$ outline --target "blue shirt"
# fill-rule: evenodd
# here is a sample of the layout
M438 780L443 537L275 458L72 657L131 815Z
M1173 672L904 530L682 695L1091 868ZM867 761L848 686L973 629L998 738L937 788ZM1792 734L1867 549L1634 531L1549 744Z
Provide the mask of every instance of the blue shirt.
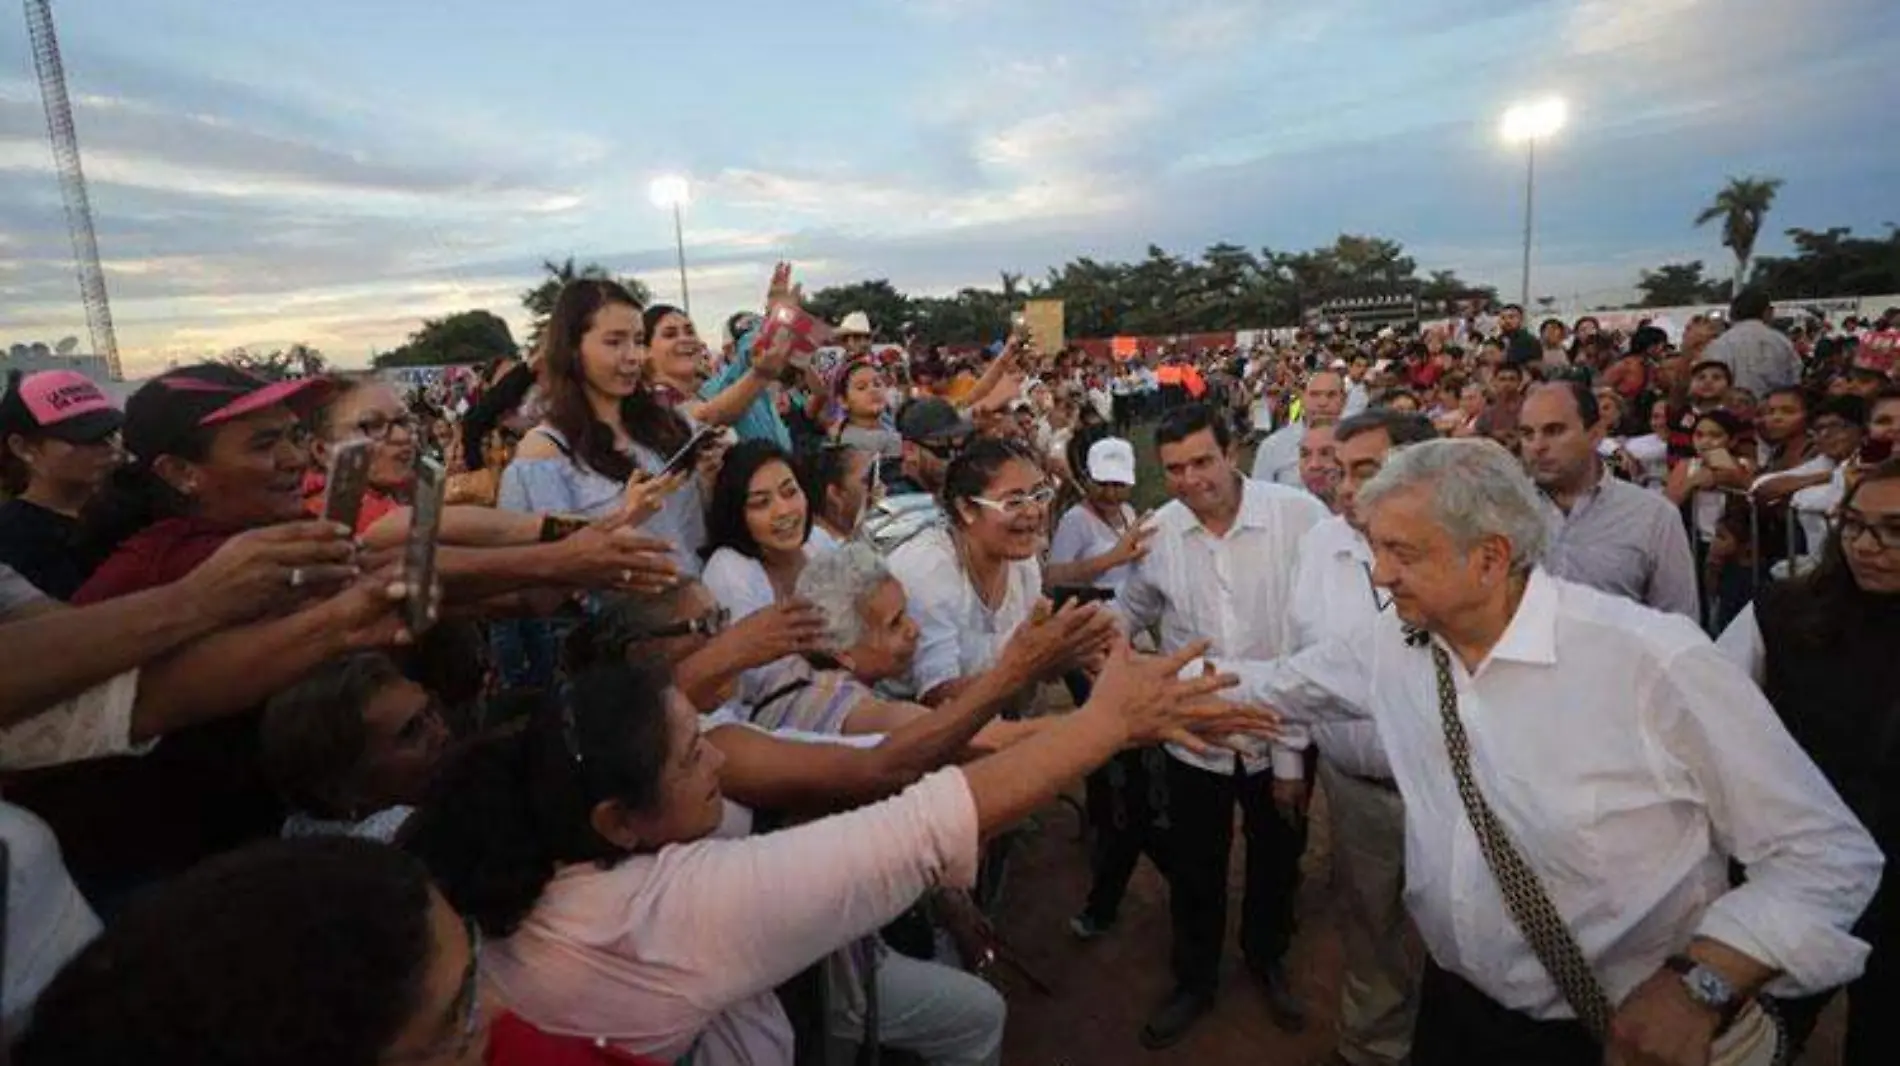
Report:
M789 453L792 449L791 434L776 410L770 387L762 391L731 425L741 440L763 439L772 441ZM719 373L702 385L698 396L703 400L712 400L751 371L751 354L758 331L753 330L737 342L735 358Z

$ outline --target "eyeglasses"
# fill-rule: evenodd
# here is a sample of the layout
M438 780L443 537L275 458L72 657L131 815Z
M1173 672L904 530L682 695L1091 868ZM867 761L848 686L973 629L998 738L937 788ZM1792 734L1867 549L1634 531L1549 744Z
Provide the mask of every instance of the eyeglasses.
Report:
M418 422L414 414L405 414L394 418L378 415L371 416L357 422L354 426L362 436L370 440L379 442L387 440L394 430L400 429L407 435L412 437L416 435Z
M723 631L731 620L731 611L722 605L702 616L648 630L637 639L654 640L690 636L716 636Z
M1384 613L1391 605L1394 597L1388 592L1383 592L1374 580L1371 565L1361 561L1360 566L1365 575L1370 593L1377 612Z
M939 459L946 461L954 460L961 452L963 448L962 442L936 442L914 441L913 443L921 450Z
M1880 550L1893 550L1900 547L1900 525L1871 522L1859 514L1847 513L1839 516L1835 522L1843 548L1851 546L1864 534L1870 534Z
M1025 493L1014 494L1002 500L992 499L978 496L970 498L973 502L985 508L1011 517L1018 516L1034 508L1045 507L1055 499L1057 491L1053 486L1045 485Z
M480 1034L482 1015L480 1007L480 961L483 939L480 929L473 919L464 918L464 924L469 941L470 957L455 998L450 1004L450 1015L458 1019L455 1032L447 1038L430 1047L383 1057L380 1061L387 1063L422 1063L448 1058L458 1059L464 1058Z

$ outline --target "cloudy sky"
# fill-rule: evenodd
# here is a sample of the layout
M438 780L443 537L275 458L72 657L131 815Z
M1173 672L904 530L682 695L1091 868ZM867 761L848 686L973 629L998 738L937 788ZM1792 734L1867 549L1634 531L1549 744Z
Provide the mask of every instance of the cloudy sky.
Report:
M1714 232L1688 223L1727 174L1762 173L1787 179L1761 250L1782 248L1781 228L1900 222L1900 149L1890 108L1900 92L1900 6L1886 0L878 0L553 3L358 0L63 0L55 5L121 344L131 373L234 346L313 342L347 365L400 342L422 317L482 306L519 321L518 297L545 258L599 259L675 296L670 219L647 201L648 181L671 171L694 179L686 229L695 307L703 320L757 300L774 258L794 258L810 286L885 275L914 293L993 283L1000 268L1037 273L1072 256L1136 257L1150 241L1184 253L1224 239L1256 247L1309 248L1344 230L1400 238L1425 265L1515 289L1523 157L1497 138L1498 114L1509 101L1557 92L1570 100L1572 123L1540 157L1538 295L1620 299L1640 267L1691 257L1728 269ZM85 333L18 5L0 6L0 342Z

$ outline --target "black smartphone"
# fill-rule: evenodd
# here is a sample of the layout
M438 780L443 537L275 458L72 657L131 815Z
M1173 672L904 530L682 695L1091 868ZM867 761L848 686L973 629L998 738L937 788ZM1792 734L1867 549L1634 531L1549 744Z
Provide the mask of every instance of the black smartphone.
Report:
M702 425L681 448L668 459L659 476L665 477L685 472L693 468L701 454L716 441L722 438L724 431L723 427Z
M1059 586L1050 590L1052 601L1058 609L1070 601L1078 601L1084 605L1100 602L1112 601L1117 595L1116 589L1087 586Z
M371 453L371 443L366 440L355 440L336 446L332 452L327 475L322 517L346 526L352 534L356 533L366 489Z
M441 464L426 458L417 459L411 522L405 547L403 579L407 590L405 605L405 623L412 635L420 635L430 624L429 610L435 575L436 547L442 516L446 478Z

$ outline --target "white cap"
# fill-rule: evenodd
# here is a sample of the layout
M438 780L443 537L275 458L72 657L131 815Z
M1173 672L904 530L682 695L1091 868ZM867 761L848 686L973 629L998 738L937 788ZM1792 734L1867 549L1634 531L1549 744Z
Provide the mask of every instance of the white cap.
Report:
M871 336L873 331L867 313L860 311L854 311L847 314L833 332L840 336L854 335Z
M1136 482L1136 456L1132 445L1127 439L1108 437L1095 442L1088 450L1086 466L1089 479L1097 484L1117 484L1133 486Z

